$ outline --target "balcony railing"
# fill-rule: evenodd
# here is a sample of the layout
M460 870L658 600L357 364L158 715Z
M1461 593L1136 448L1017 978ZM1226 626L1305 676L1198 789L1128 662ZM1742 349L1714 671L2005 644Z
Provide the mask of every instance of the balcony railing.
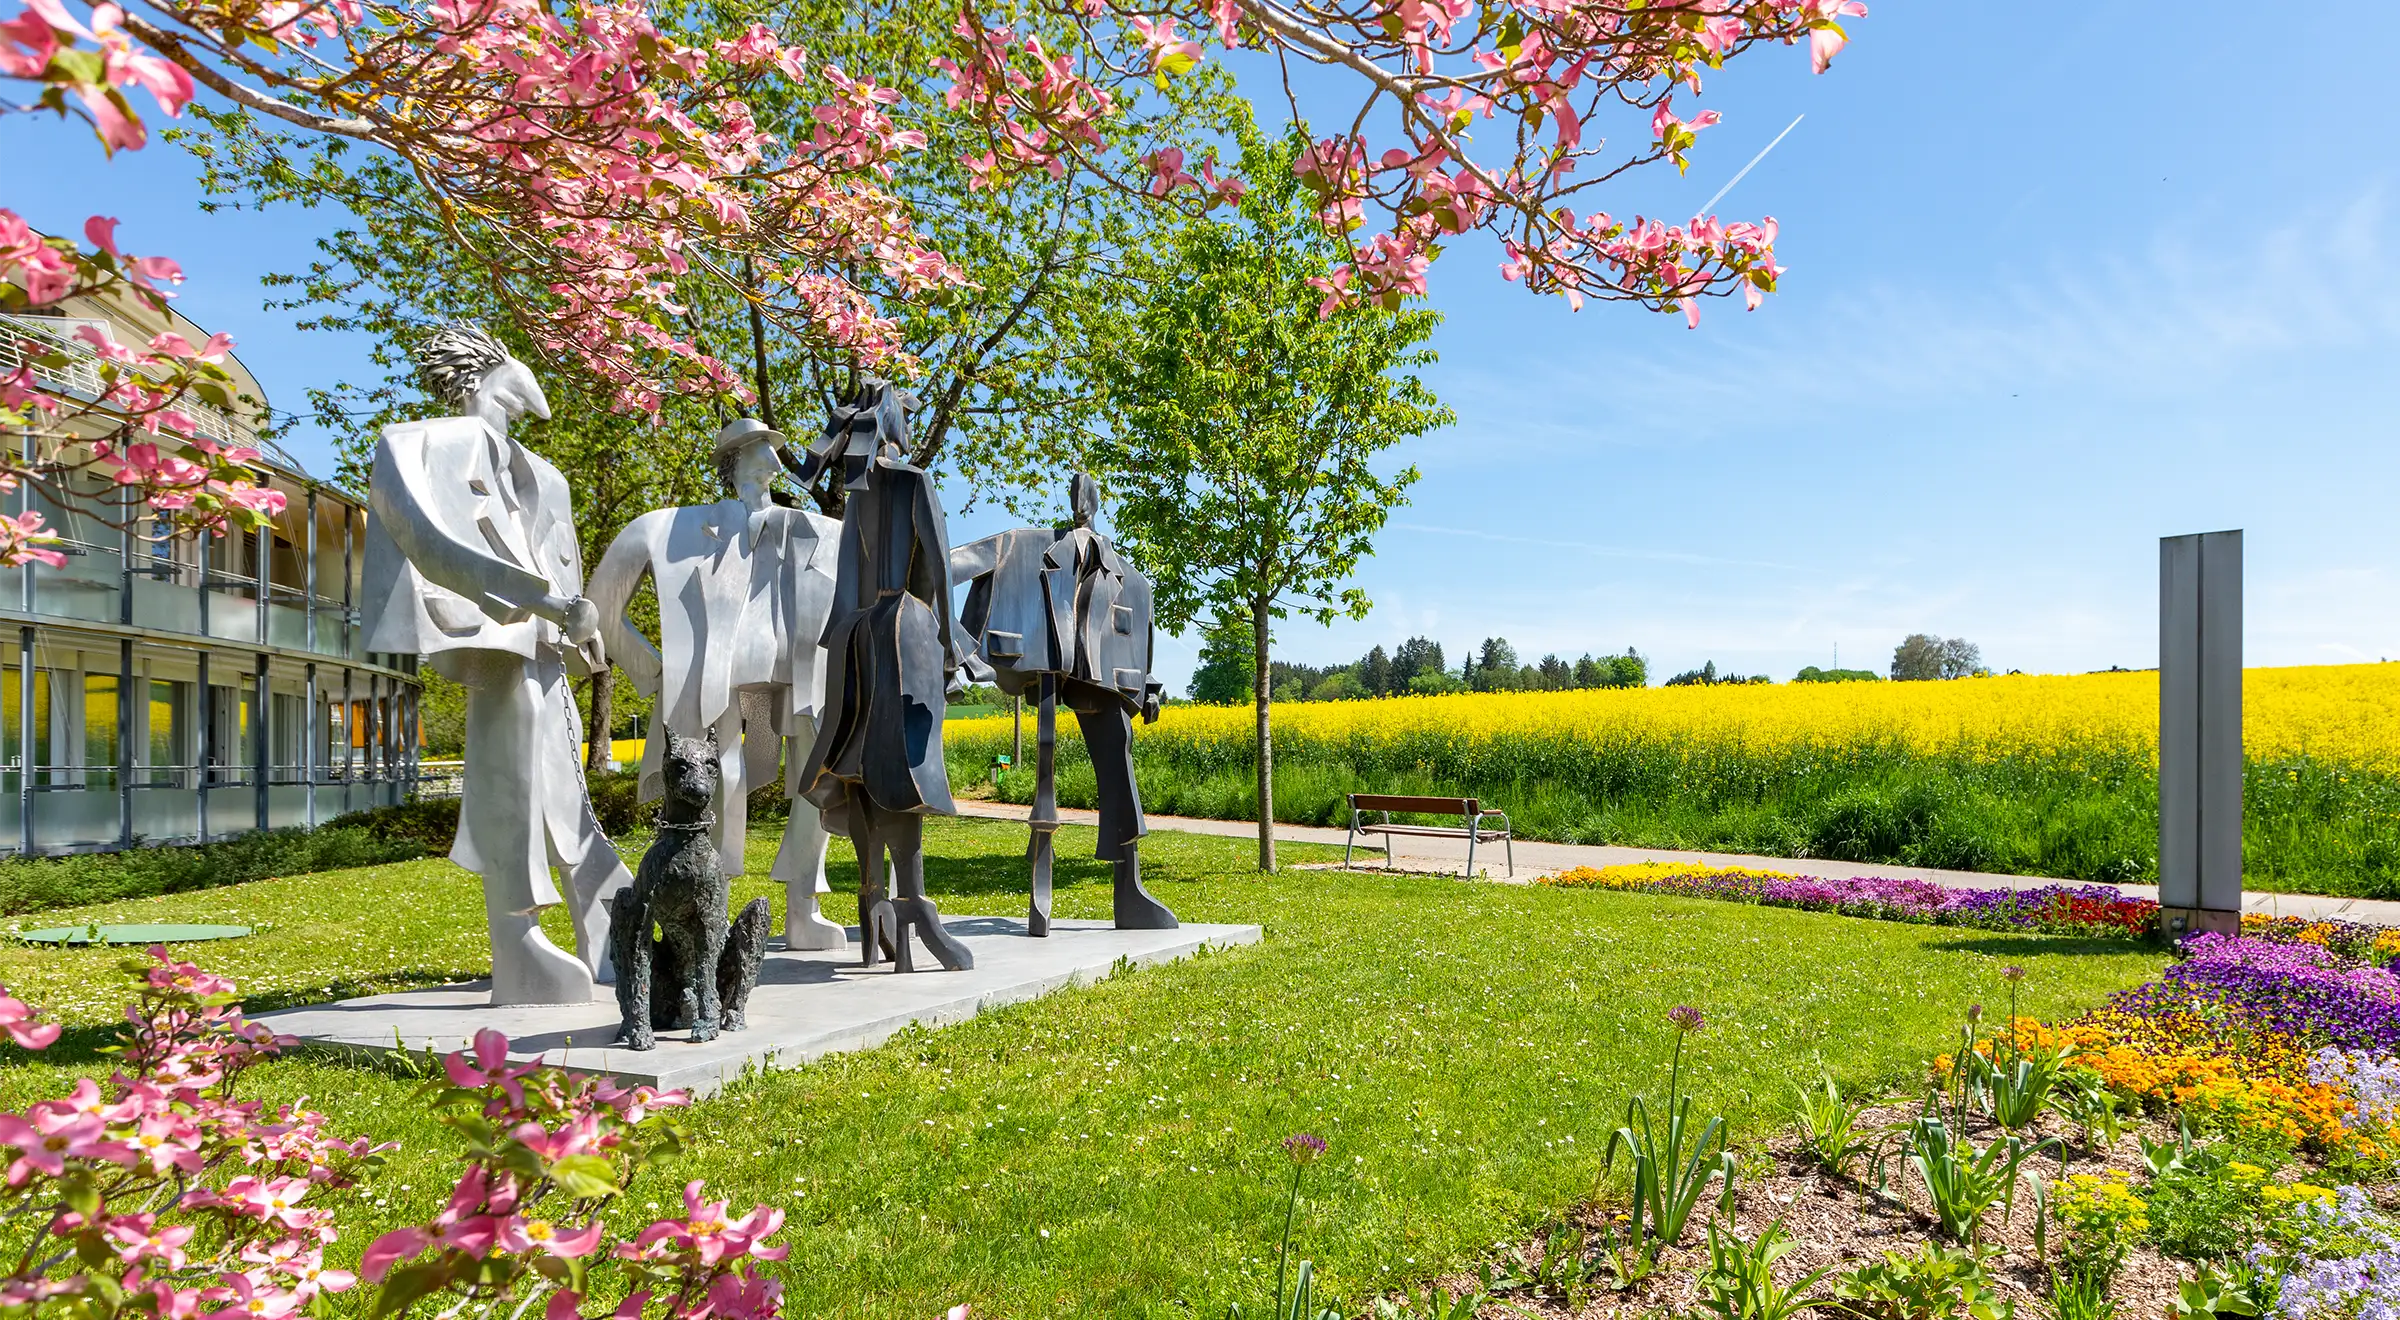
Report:
M64 354L68 360L62 367L34 365L34 378L40 385L88 400L98 398L101 390L98 353L74 335L74 327L90 324L109 331L110 322L97 318L38 317L0 313L0 374L12 373L46 351ZM187 394L175 405L177 411L190 418L198 435L224 445L257 446L258 438L247 424ZM29 339L40 346L34 353L28 353L24 345Z

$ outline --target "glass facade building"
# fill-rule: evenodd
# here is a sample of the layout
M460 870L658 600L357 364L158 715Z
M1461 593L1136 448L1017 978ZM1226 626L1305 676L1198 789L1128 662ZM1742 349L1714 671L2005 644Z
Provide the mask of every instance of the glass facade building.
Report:
M36 509L62 538L67 563L0 569L0 853L38 855L209 841L269 827L311 827L345 812L403 801L419 775L418 657L368 653L358 607L366 517L364 502L279 461L261 461L259 476L287 494L286 511L258 532L212 536L137 517L141 510L78 466L87 435L103 429L88 422L7 435L17 463L40 476L3 497L10 513ZM178 316L113 305L58 316L0 316L0 375L17 368L29 342L49 357L36 376L89 399L91 351L72 336L75 325L105 319L117 341L139 343L170 327L199 343L206 335ZM189 401L180 405L212 439L256 445L246 418ZM228 359L254 417L264 413L255 379Z

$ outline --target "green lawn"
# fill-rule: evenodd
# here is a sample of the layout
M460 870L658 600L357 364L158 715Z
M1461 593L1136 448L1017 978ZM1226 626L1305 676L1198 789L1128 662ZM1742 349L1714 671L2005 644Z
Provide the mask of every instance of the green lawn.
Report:
M2121 944L1999 935L1700 901L1389 876L1246 872L1244 840L1159 834L1144 849L1151 887L1187 919L1262 922L1264 944L1134 973L858 1054L746 1080L690 1114L696 1148L635 1185L632 1212L671 1204L685 1179L788 1209L790 1313L924 1317L966 1300L983 1316L1221 1315L1228 1300L1261 1305L1271 1290L1286 1133L1313 1130L1331 1142L1303 1197L1297 1242L1348 1295L1461 1264L1590 1190L1607 1132L1628 1092L1655 1083L1666 1050L1665 1010L1689 1001L1711 1016L1688 1069L1705 1103L1732 1113L1738 1140L1780 1123L1791 1081L1825 1067L1849 1085L1905 1082L1946 1042L1965 1003L2000 995L1999 964L2026 965L2026 1012L2065 1013L2148 976L2161 959ZM475 973L481 950L475 882L444 862L416 862L280 880L42 917L271 921L273 930L201 953L279 1002ZM449 1187L451 1163L400 1076L335 1058L308 1056L260 1068L254 1095L311 1097L342 1129L398 1139L404 1146L343 1239L353 1253L386 1225L429 1215ZM954 821L929 830L929 883L948 912L1021 909L1023 828ZM114 955L100 951L0 950L0 980L86 1024L104 1020ZM0 1102L13 1108L61 1086L61 1067L100 1068L93 1029L69 1035L57 1060L0 1069ZM1106 870L1089 860L1091 830L1062 830L1061 915L1105 916ZM836 844L836 890L851 885L856 868Z

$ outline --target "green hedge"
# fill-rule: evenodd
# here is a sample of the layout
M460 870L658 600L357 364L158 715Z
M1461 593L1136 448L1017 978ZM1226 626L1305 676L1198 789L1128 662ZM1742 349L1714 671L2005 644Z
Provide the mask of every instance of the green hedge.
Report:
M313 831L290 829L266 831L203 846L141 848L122 852L0 861L0 915L10 916L95 903L185 892L267 878L380 864L423 857L428 850L419 839L336 821Z
M447 854L455 843L460 803L454 797L383 807L339 816L313 831L289 829L260 832L209 845L150 847L121 852L0 861L0 916L13 916L87 904L193 891L269 878L352 868ZM653 809L638 802L637 775L627 772L592 777L589 786L602 829L616 840L647 833ZM781 825L790 807L778 784L754 791L749 802L752 823ZM627 855L628 865L638 864L638 855Z

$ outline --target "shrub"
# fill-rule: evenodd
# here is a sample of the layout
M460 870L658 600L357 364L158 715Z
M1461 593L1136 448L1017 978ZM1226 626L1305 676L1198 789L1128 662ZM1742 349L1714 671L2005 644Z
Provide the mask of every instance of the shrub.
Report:
M311 831L294 829L262 831L222 842L195 846L144 847L120 852L0 861L0 915L18 915L62 908L193 891L268 878L380 864L422 857L429 849L414 837L357 826L353 815Z
M446 854L454 844L459 815L459 800L455 798L425 800L369 809L337 817L324 828L328 830L351 829L362 830L378 839L391 842L414 842L427 854Z

